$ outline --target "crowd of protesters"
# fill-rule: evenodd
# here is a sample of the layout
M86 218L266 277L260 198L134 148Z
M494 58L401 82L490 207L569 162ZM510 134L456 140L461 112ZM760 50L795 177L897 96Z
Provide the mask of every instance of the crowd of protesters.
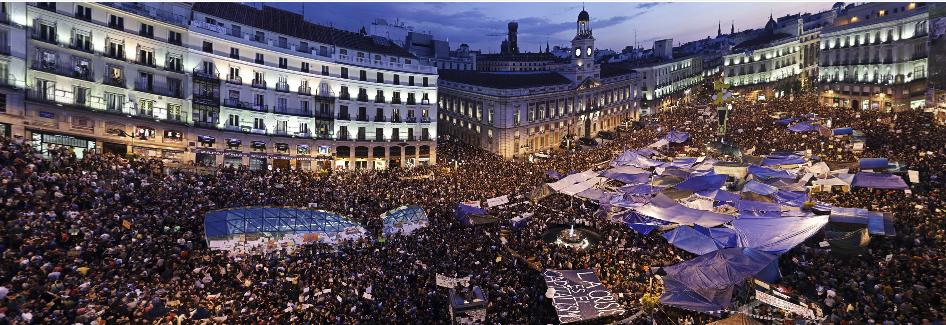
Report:
M702 146L717 137L715 110L706 111L706 102L659 112L598 146L553 152L550 158L541 161L507 160L447 139L438 144L439 165L380 171L337 171L329 173L278 170L254 171L222 167L208 174L168 168L159 160L89 153L81 160L62 147L42 153L21 138L0 140L0 190L3 237L0 243L0 323L124 323L128 322L307 323L449 323L447 291L435 285L435 274L471 278L471 284L482 288L488 299L486 322L508 324L554 324L556 315L546 297L540 268L592 268L631 314L641 311L637 323L703 323L716 317L643 302L660 291L649 270L686 261L694 256L673 247L655 232L646 237L596 214L597 206L555 194L534 204L527 199L534 188L549 180L546 171L580 171L611 159L624 150L645 147L672 129L690 133L689 143L668 149L684 155L721 155ZM946 320L946 243L944 237L946 130L921 111L890 113L821 107L813 95L798 95L762 103L737 100L728 123L729 139L745 152L806 151L832 164L852 163L859 157L886 157L920 173L922 182L911 187L911 192L855 189L849 193L820 194L814 198L838 206L863 208L895 214L897 236L873 239L866 254L840 257L808 242L781 257L782 284L823 304L828 322L921 324ZM207 211L240 206L304 206L316 202L319 208L344 214L365 226L373 237L337 245L312 244L293 250L234 256L206 247L201 220ZM796 133L772 122L778 117L812 114L820 121L863 131L868 139L864 153L854 153L846 139L815 133ZM601 237L601 245L587 251L546 244L541 237L551 226L570 222L582 217ZM406 204L422 206L431 220L428 228L379 241L382 213ZM460 225L452 213L458 202L483 200L502 195L512 198L511 207L491 212L500 222L473 227ZM513 227L507 220L525 213L532 216L523 227Z

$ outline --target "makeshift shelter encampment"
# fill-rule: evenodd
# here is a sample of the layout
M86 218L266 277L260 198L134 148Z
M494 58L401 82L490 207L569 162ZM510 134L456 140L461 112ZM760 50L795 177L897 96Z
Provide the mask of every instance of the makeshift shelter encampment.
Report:
M752 175L756 178L764 180L773 179L789 179L794 180L796 176L784 170L779 170L753 165L748 166L748 173Z
M768 282L775 282L780 277L778 269L778 260L777 256L749 248L728 248L715 251L678 264L663 268L667 275L663 277L665 290L659 301L666 305L702 312L712 312L729 309L735 288L744 284L748 277L753 276Z
M751 248L773 254L782 254L793 248L821 230L829 220L829 215L810 217L753 218L742 218L732 221L731 226L735 231L739 239L738 247Z
M665 139L672 143L682 143L688 140L690 135L686 132L678 131L671 131L666 135Z
M692 225L694 224L706 227L712 227L724 224L732 220L732 216L706 211L688 208L663 194L659 194L646 205L634 209L641 214L650 217L670 222L687 225Z
M855 187L875 188L882 189L907 189L908 187L901 176L884 173L875 173L859 172L854 177L852 186Z
M243 246L257 246L267 241L301 244L312 242L335 243L342 240L361 238L367 234L364 228L347 217L329 211L308 209L265 207L244 207L231 209L212 211L205 214L204 221L205 238L210 248L215 249L229 250Z
M861 170L882 169L886 169L890 168L890 161L886 158L861 158L859 161L859 169Z
M853 129L849 127L845 128L836 128L832 130L832 134L835 135L849 135L853 134Z
M676 247L697 255L703 255L717 250L736 246L736 235L731 229L725 228L706 228L698 226L679 226L670 231L661 234L668 242Z
M570 196L574 196L578 193L588 189L605 180L603 177L599 177L597 172L589 170L584 172L572 174L565 177L560 180L553 183L548 183L549 187L553 190Z
M811 192L831 192L835 190L839 190L845 192L850 192L850 184L838 178L834 177L829 177L831 178L817 179L812 182Z
M785 165L791 165L802 164L806 161L804 157L794 154L772 154L774 155L769 155L764 158L761 163L762 166Z

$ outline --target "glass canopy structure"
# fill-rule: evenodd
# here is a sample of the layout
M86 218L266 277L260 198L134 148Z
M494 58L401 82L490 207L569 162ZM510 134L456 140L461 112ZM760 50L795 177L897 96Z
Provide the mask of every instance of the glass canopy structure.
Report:
M352 239L364 236L366 230L357 223L344 216L332 212L321 210L290 208L260 207L246 207L232 209L213 211L206 214L204 219L205 237L210 248L229 249L236 245L252 241L292 241L298 244L314 241L332 243L342 239Z
M428 225L428 218L425 212L422 208L415 206L403 206L389 211L382 216L383 224L383 229L384 235L389 235L400 232L406 235L412 233L413 231Z

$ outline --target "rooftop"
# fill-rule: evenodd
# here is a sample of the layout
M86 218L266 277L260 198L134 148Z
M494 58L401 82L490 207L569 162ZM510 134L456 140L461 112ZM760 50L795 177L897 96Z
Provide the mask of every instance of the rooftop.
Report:
M766 47L778 41L793 37L789 34L783 33L777 33L771 34L763 32L756 37L745 41L733 47L732 52L736 52Z
M412 58L415 57L411 53L386 39L374 38L357 33L320 25L305 20L301 14L291 12L266 6L261 9L236 3L218 2L211 3L205 2L194 3L193 11L202 13L265 30L326 44L378 54Z
M600 74L601 78L607 78L627 74L634 72L630 67L625 64L619 63L614 63L610 64L600 64Z
M470 71L452 70L439 70L439 79L442 80L496 89L506 89L529 88L547 86L564 85L569 84L572 82L560 74L555 72L498 73L490 73Z
M519 61L524 62L547 61L563 61L562 59L550 53L544 52L537 53L528 53L506 54L481 54L477 56L478 61L482 61L486 60L491 61Z

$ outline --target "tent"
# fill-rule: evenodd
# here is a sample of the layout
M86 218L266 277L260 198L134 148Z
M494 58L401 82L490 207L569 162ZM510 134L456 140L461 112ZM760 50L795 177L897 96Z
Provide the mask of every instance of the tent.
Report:
M887 158L861 158L859 161L859 169L863 170L878 169L886 169L890 167L890 164Z
M821 161L810 166L804 168L807 172L819 177L830 175L830 168L825 162Z
M883 189L907 189L908 187L902 177L896 175L884 173L873 173L859 172L854 177L852 186L857 187L874 188Z
M455 216L460 223L466 225L476 225L496 222L496 218L489 216L487 216L485 210L481 208L472 206L465 204L459 203L455 211Z
M801 164L806 162L805 158L801 156L794 154L772 154L774 155L769 155L764 158L761 163L762 166L784 165L788 165Z
M725 183L728 177L727 175L717 175L713 174L710 175L691 177L674 186L676 189L696 192L705 190L718 189Z
M756 277L767 282L775 282L780 277L778 269L778 260L776 256L748 248L727 248L712 252L678 264L663 268L667 275L663 278L665 290L659 301L666 305L702 312L713 312L730 308L733 295L736 286L741 286L748 277Z
M422 208L415 206L403 206L396 209L391 210L382 215L383 225L383 234L388 235L396 233L400 233L408 235L416 230L427 226L429 222L426 213Z
M681 143L685 142L689 139L689 135L687 132L677 131L670 131L665 137L669 142L674 143Z
M795 117L787 117L776 121L775 124L786 125L788 125L794 122L799 120L799 118Z
M650 203L641 207L634 209L639 213L646 216L670 222L687 225L694 224L706 227L712 227L724 224L732 220L732 216L706 211L699 210L685 207L674 200L661 193L652 199Z
M548 184L553 190L567 195L574 196L578 193L588 189L601 182L605 179L598 176L598 173L590 170L583 172L569 175L556 182Z
M649 145L648 148L659 148L667 146L670 142L665 138L663 138Z
M742 218L732 221L731 226L735 231L739 239L738 246L750 248L773 254L782 254L793 248L821 230L829 220L829 216L823 215L822 216L806 217L756 218Z
M734 232L726 228L706 228L698 226L680 226L661 235L671 244L678 248L697 255L701 255L725 248L735 247L736 243L736 237Z
M771 179L787 179L794 180L796 176L784 170L778 170L759 166L753 165L748 166L748 173L752 175L756 178L764 180Z
M801 207L809 198L805 192L801 191L791 191L780 189L771 196L778 204L795 207Z
M714 201L722 203L733 203L740 199L739 195L735 193L720 189L716 189L712 190L707 190L696 193L701 196L712 198Z

